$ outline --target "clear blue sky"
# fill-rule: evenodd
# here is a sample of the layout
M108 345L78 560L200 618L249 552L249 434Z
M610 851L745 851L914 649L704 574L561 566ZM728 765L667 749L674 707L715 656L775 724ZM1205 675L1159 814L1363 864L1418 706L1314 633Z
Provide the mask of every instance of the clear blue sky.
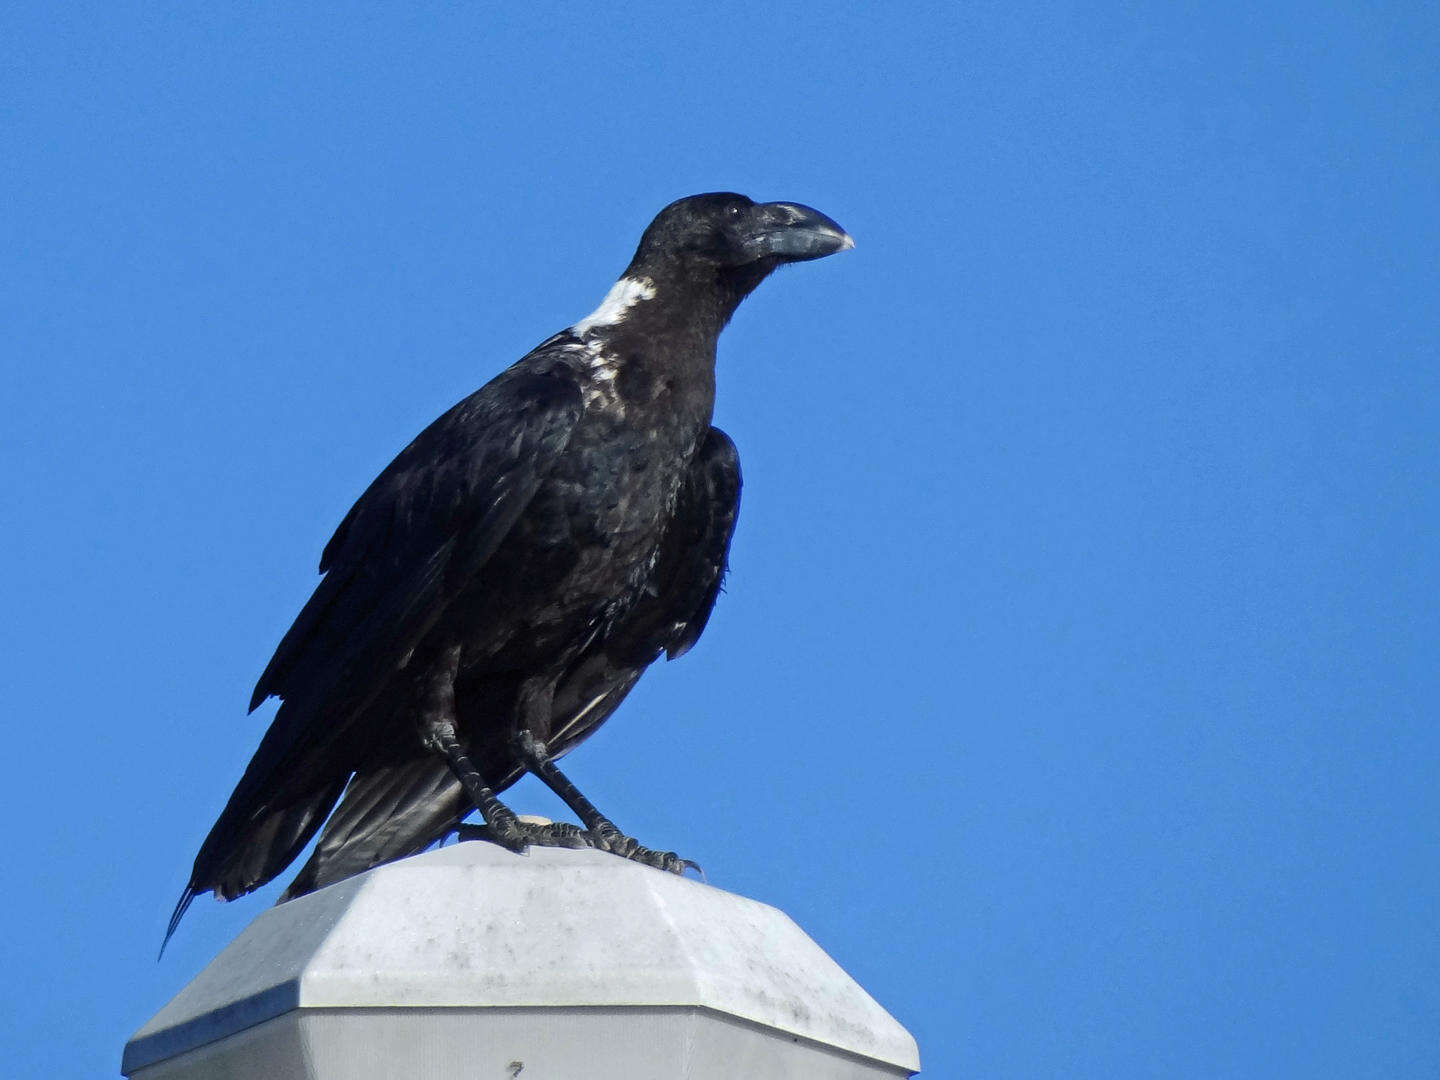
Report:
M569 759L578 784L632 833L703 863L715 884L783 907L918 1036L929 1077L1434 1077L1440 1070L1440 762L1437 586L1440 442L1440 16L1422 4L893 5L20 4L0 13L0 299L6 380L1 669L7 737L0 1039L7 1075L61 1078L113 1075L124 1039L272 898L195 905L161 965L154 952L195 850L261 735L271 710L245 717L251 684L309 590L322 542L371 477L433 416L599 301L655 210L677 196L718 188L815 204L855 234L855 252L778 274L747 302L721 342L717 421L739 443L747 484L728 591L697 650L651 672L606 729ZM520 809L556 813L542 790L514 789Z

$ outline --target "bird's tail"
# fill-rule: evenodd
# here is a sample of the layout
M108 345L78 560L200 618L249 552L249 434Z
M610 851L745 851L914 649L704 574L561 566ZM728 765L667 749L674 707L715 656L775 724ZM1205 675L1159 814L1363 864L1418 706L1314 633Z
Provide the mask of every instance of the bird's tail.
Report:
M445 761L438 756L426 755L399 762L360 769L349 784L334 814L330 817L309 860L279 899L283 902L382 864L420 852L445 836L472 808L467 796Z
M252 810L253 800L246 797L246 785L242 782L203 843L195 861L192 874L172 913L161 949L161 954L194 898L206 890L227 901L257 889L279 874L310 840L338 800L347 777L342 775L338 780L289 805L274 807L262 803Z

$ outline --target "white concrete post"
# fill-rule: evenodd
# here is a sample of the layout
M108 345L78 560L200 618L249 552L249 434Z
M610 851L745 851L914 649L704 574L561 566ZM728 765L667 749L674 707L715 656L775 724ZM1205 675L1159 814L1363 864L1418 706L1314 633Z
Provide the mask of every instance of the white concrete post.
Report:
M920 1068L915 1040L782 913L767 905L595 851L536 848L519 857L487 843L470 841L390 864L264 912L129 1041L121 1070L132 1080L372 1080L464 1078L471 1080L720 1080L849 1080L908 1077Z

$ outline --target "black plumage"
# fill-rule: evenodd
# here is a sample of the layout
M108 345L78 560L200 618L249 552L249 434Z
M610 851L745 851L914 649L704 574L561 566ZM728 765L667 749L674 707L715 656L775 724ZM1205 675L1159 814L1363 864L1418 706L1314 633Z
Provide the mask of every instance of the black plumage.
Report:
M711 425L717 336L744 296L781 263L817 258L852 245L836 223L810 208L719 193L683 199L664 209L645 231L634 259L595 314L554 336L432 423L369 485L322 552L322 579L256 684L251 709L272 695L282 700L271 726L199 853L166 937L200 891L234 899L280 874L324 824L314 852L284 895L289 898L431 845L478 808L488 837L516 850L532 843L598 847L677 872L687 865L672 854L649 851L618 831L557 770L553 762L607 719L652 661L686 652L702 632L720 587L741 491L738 458L731 440ZM522 824L494 797L527 771L534 772L577 812L585 826Z

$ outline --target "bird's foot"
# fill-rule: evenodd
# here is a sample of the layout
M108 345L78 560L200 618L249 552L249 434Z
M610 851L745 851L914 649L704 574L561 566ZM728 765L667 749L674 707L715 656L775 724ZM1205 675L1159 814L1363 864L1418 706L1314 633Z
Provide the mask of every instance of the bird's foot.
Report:
M618 828L608 821L602 821L596 828L589 830L586 835L591 839L591 846L643 864L683 876L687 870L694 870L703 881L704 873L700 866L692 861L680 858L673 852L661 852L642 846L634 839L620 832Z
M606 820L596 829L586 830L577 825L565 822L538 823L513 817L493 824L461 823L455 827L455 835L459 841L481 840L497 844L517 853L524 853L529 846L551 847L577 849L590 848L603 851L662 870L684 876L688 869L704 880L704 872L696 862L681 858L672 852L660 852L643 846Z
M481 840L493 843L522 855L531 846L580 849L594 846L586 833L578 825L562 822L540 823L525 821L512 817L493 823L479 824L461 823L455 830L458 841Z

